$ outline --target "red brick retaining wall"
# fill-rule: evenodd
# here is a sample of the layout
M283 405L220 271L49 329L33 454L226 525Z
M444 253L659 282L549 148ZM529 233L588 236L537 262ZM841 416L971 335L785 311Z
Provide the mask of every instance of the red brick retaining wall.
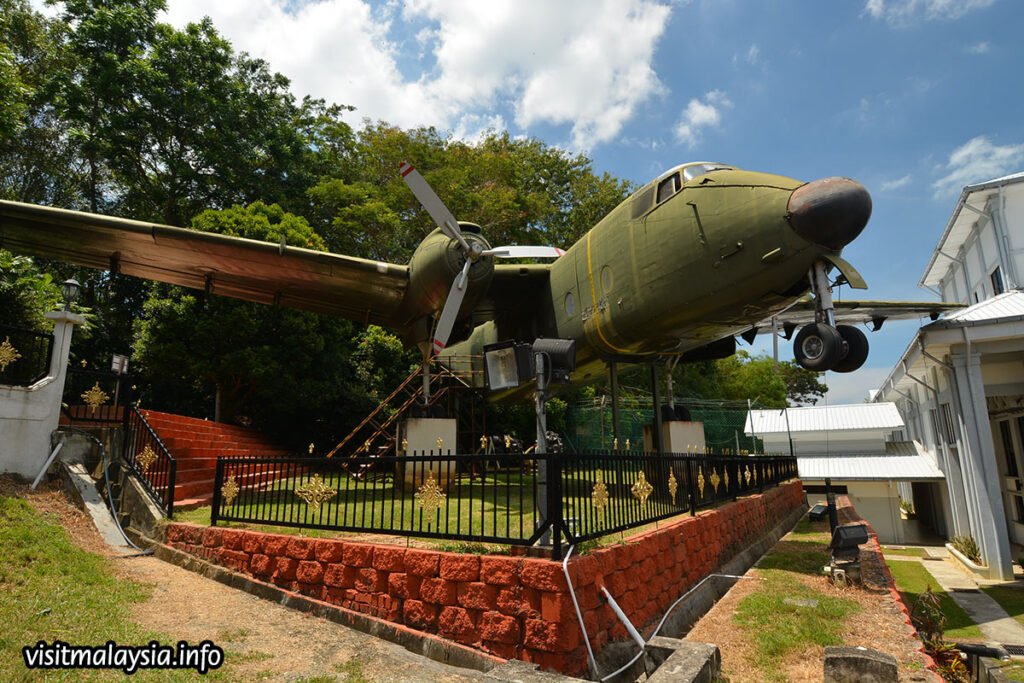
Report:
M326 602L444 637L505 658L523 659L570 675L586 671L586 652L561 563L537 558L469 555L331 539L315 539L234 529L174 523L167 525L166 541L170 546L253 577ZM608 642L628 638L623 627L599 595L599 585L605 585L635 625L644 627L659 617L683 592L762 536L805 501L801 483L797 480L692 517L681 517L623 543L570 559L569 569L595 654Z

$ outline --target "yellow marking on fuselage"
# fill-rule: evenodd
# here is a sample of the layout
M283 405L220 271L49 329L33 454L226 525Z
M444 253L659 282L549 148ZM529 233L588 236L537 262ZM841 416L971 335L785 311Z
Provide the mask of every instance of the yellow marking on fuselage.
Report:
M635 352L620 348L611 343L604 335L601 329L599 318L599 312L596 297L596 289L593 274L591 252L591 230L587 234L587 257L588 277L590 285L595 326L599 337L606 347L616 352L629 355L657 355L652 352Z

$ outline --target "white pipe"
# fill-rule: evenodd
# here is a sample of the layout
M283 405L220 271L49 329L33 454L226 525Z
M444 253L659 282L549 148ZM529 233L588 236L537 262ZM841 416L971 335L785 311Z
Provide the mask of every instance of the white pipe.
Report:
M30 490L35 491L38 485L54 460L64 446L65 442L63 438L57 445L52 452L31 486Z
M588 662L590 666L592 675L596 677L599 673L596 662L586 629L583 617L576 597L575 590L572 584L567 564L575 548L575 543L570 547L562 563L562 566L575 610L584 639L588 655Z
M646 648L647 643L639 633L631 622L622 610L606 587L602 585L601 589L609 603L612 609L624 626L629 634L642 649Z

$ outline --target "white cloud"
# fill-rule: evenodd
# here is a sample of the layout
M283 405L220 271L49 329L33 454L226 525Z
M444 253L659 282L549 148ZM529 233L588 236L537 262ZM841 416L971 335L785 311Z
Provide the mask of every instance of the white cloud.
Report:
M719 90L714 90L706 94L703 101L696 98L690 100L687 106L683 111L675 130L677 139L691 148L699 142L702 129L717 127L720 123L722 109L731 108L732 104L725 93Z
M946 174L933 183L935 199L942 199L959 192L964 186L982 182L1018 171L1024 163L1024 144L998 146L994 145L984 136L979 136L970 140L952 152L946 165L941 168Z
M734 54L732 61L734 66L739 65L741 60L752 66L756 66L761 62L760 55L760 47L756 44L752 44L744 54Z
M986 40L969 46L965 48L966 53L978 55L990 53L990 45Z
M651 0L566 0L556 3L534 0L511 2L477 2L470 0L410 0L400 7L392 3L373 8L364 0L310 0L301 4L288 0L170 0L166 19L177 26L209 14L217 27L238 49L267 60L273 69L291 78L296 95L308 94L357 107L356 115L409 127L429 125L471 133L489 125L506 125L500 113L508 110L520 128L541 124L568 126L572 145L583 150L614 138L641 104L664 89L652 67L653 51L667 24L671 7ZM402 54L410 49L429 71L402 74ZM406 43L398 36L402 19L419 29Z
M921 17L927 20L949 20L956 19L972 11L988 7L994 4L995 0L868 0L865 4L864 13L875 19L883 19L893 25L905 25Z
M908 185L912 180L912 174L908 174L893 180L885 181L880 184L880 190L884 192L886 191L890 191L902 188Z

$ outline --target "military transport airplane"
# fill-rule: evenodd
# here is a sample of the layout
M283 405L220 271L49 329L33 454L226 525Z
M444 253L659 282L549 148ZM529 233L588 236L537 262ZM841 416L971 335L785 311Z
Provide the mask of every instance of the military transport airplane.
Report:
M407 184L438 225L421 243L406 266L156 224L0 200L0 247L266 304L294 307L380 325L398 333L408 345L418 345L427 357L480 356L483 345L504 340L531 341L542 336L575 339L578 365L571 382L584 383L604 376L605 364L620 362L690 361L734 354L737 334L748 340L777 322L789 340L798 325L793 351L800 366L817 371L851 372L863 365L869 343L857 322L879 328L886 318L935 317L955 306L941 303L832 301L831 289L838 281L863 290L863 277L839 254L864 229L871 212L871 196L861 184L842 177L806 182L717 163L697 162L673 167L631 195L567 250L521 246L491 248L478 225L457 221L416 170L404 163L401 172ZM496 264L497 258L555 258L551 264Z

